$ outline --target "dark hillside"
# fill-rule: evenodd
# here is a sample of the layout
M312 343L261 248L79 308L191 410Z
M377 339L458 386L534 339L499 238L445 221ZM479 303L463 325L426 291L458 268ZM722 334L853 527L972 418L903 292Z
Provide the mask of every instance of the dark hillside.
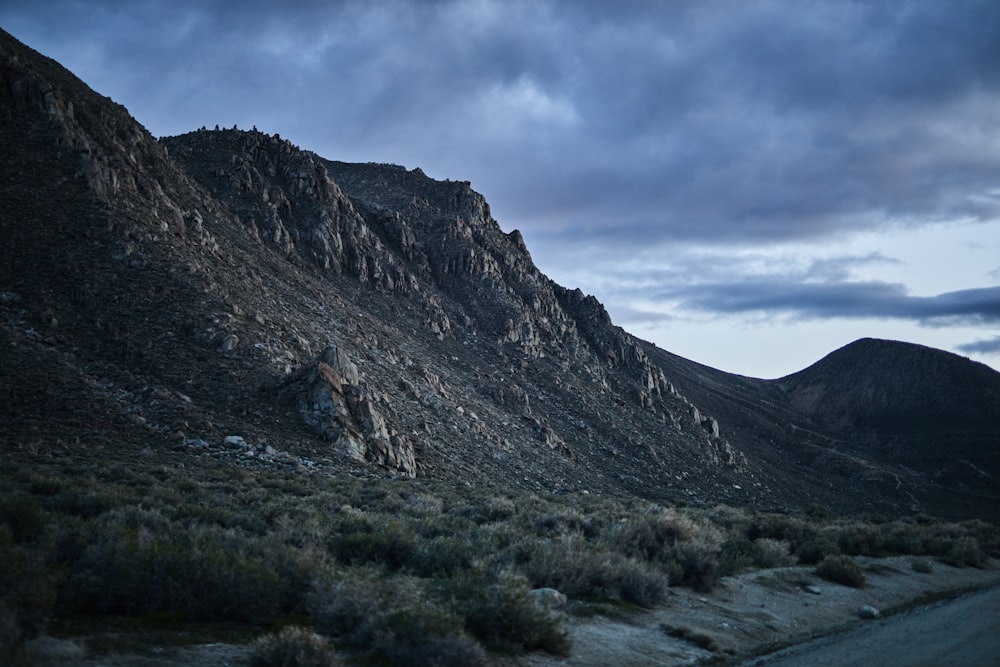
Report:
M864 338L836 351L805 370L774 382L786 392L793 407L837 437L846 440L853 452L914 470L926 480L931 493L945 496L951 491L996 499L1000 474L1000 374L984 365L944 351L913 344ZM975 504L982 501L967 498L966 503Z
M432 180L417 168L332 161L257 130L203 130L156 140L120 106L92 91L69 72L0 31L0 291L2 448L26 456L55 445L76 455L125 459L142 455L184 466L285 467L305 474L413 477L537 491L587 491L661 501L793 508L818 503L846 511L988 513L996 511L997 374L937 351L864 340L791 377L769 382L722 373L645 344L615 325L596 298L556 284L537 269L518 231L504 232L470 182Z
M877 432L920 433L950 432L959 429L973 431L996 431L1000 421L1000 374L984 365L948 352L910 343L863 338L833 352L808 368L775 382L785 391L796 409L834 430L872 430Z
M963 515L975 507L985 515L996 516L1000 471L1000 375L989 368L953 354L913 344L865 339L842 348L801 372L776 380L761 380L724 373L648 345L648 354L682 392L710 411L730 429L736 447L777 471L769 479L801 498L811 498L816 503L842 507L851 500L872 510L880 501L911 510Z
M57 411L34 423L33 439L70 438L83 451L101 441L125 456L144 451L190 464L206 457L252 464L440 478L534 489L599 491L652 498L737 498L756 468L702 421L687 399L671 391L635 341L611 322L596 299L555 285L537 270L518 234L502 232L482 197L465 182L439 182L397 166L330 163L275 136L235 130L201 131L157 142L119 106L96 94L58 65L0 33L2 152L2 315L13 344L4 348L5 366L25 378L66 375L64 405L92 404L97 415L81 423ZM20 424L39 411L30 388L5 375L5 425ZM243 438L244 450L224 446L229 435ZM46 350L61 363L42 372ZM18 432L5 445L23 445Z

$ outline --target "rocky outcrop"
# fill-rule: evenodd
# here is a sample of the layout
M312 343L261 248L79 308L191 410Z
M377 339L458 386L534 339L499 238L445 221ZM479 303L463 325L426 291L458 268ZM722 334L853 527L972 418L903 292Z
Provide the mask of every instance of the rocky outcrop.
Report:
M321 437L333 444L340 453L359 462L372 462L388 470L412 477L416 477L418 468L413 446L408 439L390 426L376 405L379 394L362 380L356 365L338 348L331 346L312 361L302 366L284 382L283 392L292 399L308 425Z
M297 255L325 271L348 274L387 292L409 291L416 285L393 252L383 244L328 173L322 161L314 154L301 150L278 135L266 135L256 131L243 132L234 130L202 130L178 137L164 139L163 143L209 191L225 203L238 217L252 236L286 255ZM412 239L403 228L400 235L403 244Z
M554 402L541 414L533 413L530 392L522 382L497 378L486 395L492 400L478 412L528 416L534 423L529 433L549 449L572 458L579 449L581 434L589 448L597 434L564 425L586 422L593 411L602 411L600 395L614 397L615 409L607 418L632 430L631 410L647 413L660 442L680 439L690 443L689 454L711 465L740 469L744 459L722 436L717 421L714 430L681 418L691 403L679 395L633 337L614 325L596 298L558 286L536 269L519 232L503 233L484 198L465 181L435 181L419 170L384 164L353 164L324 160L276 136L234 130L198 131L162 141L196 178L234 211L254 239L291 259L299 258L331 276L349 277L380 292L401 297L407 320L435 340L460 342L463 352L484 354L521 372L544 372L532 381L576 394L556 415ZM404 397L419 398L418 386L425 382L445 403L452 402L434 373L408 381ZM491 443L510 443L509 434L486 419L473 429ZM467 425L454 425L461 433ZM348 446L356 455L360 447Z
M193 186L159 143L121 107L85 88L52 61L31 59L8 44L0 43L0 113L12 131L37 133L52 142L46 147L59 157L105 206L128 218L123 230L133 251L143 244L155 242L166 235L184 238L217 251L217 241L199 224L202 213L187 205L187 193Z

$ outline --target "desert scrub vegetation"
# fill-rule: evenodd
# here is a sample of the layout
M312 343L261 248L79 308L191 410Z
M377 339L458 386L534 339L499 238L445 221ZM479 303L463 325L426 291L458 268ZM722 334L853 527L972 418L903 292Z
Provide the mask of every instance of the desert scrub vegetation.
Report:
M829 581L851 587L860 588L865 585L866 579L862 568L852 557L845 555L839 555L825 557L816 568L815 572L820 577Z
M260 637L253 642L249 663L249 667L342 667L345 663L337 654L327 638L314 632L310 629L297 626L287 626L279 632L268 634Z
M260 664L333 664L342 659L386 663L462 665L487 663L490 655L542 651L564 656L571 648L563 626L565 614L659 606L672 585L710 591L720 577L748 570L798 564L828 568L857 556L909 555L922 561L979 567L1000 554L1000 529L983 521L948 522L922 516L898 519L837 517L825 511L784 514L729 507L671 508L637 499L507 492L427 480L402 480L245 468L229 464L184 467L141 459L133 465L50 460L3 464L0 476L0 663L51 618L170 615L201 621L235 621L253 628L298 627L264 637L254 649ZM569 598L566 606L551 610L534 605L530 590L553 587Z

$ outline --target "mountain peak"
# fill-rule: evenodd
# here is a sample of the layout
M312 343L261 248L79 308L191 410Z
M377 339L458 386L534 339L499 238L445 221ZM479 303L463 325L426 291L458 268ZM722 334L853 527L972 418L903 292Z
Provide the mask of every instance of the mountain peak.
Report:
M878 428L891 424L912 430L937 430L958 419L970 424L992 423L1000 413L1000 396L997 392L1000 374L985 365L945 351L911 343L870 338L863 338L838 349L804 370L777 381L790 394L797 407L828 425L852 425Z

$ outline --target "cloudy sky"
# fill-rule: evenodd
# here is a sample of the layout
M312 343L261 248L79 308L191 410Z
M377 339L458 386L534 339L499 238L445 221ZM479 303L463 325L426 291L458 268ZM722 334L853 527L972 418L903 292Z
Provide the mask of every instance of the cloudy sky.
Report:
M442 179L471 180L504 230L521 229L537 265L559 283L595 294L624 328L671 351L721 369L759 377L776 377L800 369L840 346L864 336L905 340L947 349L1000 368L1000 4L994 0L728 0L724 1L474 0L411 1L1 0L0 28L68 67L98 91L123 104L156 136L218 125L275 132L332 160L395 162Z

